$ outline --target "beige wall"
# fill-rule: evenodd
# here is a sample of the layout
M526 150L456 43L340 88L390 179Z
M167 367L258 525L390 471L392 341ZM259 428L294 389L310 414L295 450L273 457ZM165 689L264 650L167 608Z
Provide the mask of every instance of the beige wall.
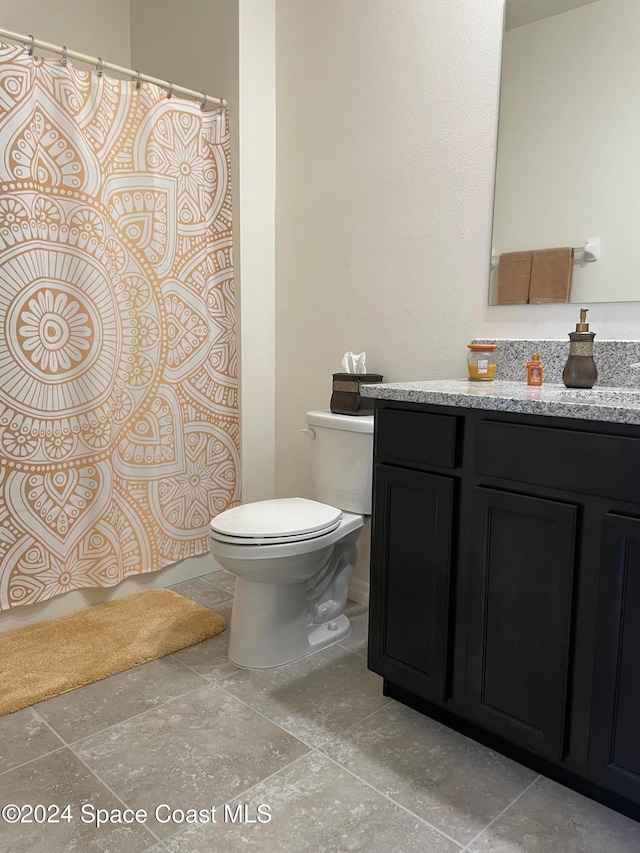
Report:
M465 376L466 343L474 336L565 338L576 322L576 306L487 306L488 274L493 199L503 6L502 0L407 0L401 4L376 0L277 0L276 421L276 494L310 494L309 442L298 432L307 409L328 407L331 376L345 350L367 351L369 369L383 373L388 381ZM640 303L595 304L589 314L592 327L602 338L640 338ZM366 565L360 564L355 579L366 580Z
M394 381L462 375L468 340L480 331L484 312L494 166L502 10L500 1L484 0L463 3L446 0L410 0L401 4L366 0L277 0L277 212L276 489L279 494L310 492L308 444L299 431L306 409L328 407L332 375L346 350L367 351L367 367Z
M237 122L238 84L238 10L236 0L185 0L181 3L174 0L130 0L132 59L133 66L148 74L173 81L178 84L227 99L229 105L230 119Z
M228 100L232 145L232 183L234 190L234 253L240 344L240 388L242 491L245 502L273 497L274 469L274 375L275 371L274 314L275 98L275 21L274 0L191 0L179 4L172 0L131 0L131 31L133 64L141 70Z
M129 67L131 58L129 16L129 0L0 0L0 24L2 28L25 34L32 34L37 38L56 44L66 44L68 48L91 55L100 56L107 61Z
M239 122L240 178L239 182L241 253L240 305L241 311L241 427L242 433L243 501L270 499L274 496L275 452L275 223L276 189L275 156L276 134L275 0L239 0L240 86Z

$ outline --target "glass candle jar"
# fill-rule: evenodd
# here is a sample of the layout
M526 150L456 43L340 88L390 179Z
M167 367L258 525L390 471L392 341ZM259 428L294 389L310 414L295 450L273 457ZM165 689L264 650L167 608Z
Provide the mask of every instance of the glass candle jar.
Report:
M468 344L469 352L467 356L469 379L472 381L492 381L495 377L497 357L496 351L497 344L478 344Z

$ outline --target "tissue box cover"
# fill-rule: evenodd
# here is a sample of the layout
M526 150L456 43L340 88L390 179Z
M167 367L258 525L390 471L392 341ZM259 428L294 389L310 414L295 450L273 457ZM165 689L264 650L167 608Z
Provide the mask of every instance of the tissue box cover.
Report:
M359 391L362 385L382 382L383 376L379 374L364 374L334 373L330 406L331 413L358 416L372 414L374 409L374 398L362 398Z

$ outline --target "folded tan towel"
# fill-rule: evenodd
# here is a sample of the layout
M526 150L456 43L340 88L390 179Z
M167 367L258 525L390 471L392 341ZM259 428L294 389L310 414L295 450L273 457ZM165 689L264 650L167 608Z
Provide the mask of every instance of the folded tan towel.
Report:
M524 304L528 303L533 254L532 250L515 252L501 253L499 257L498 272L497 304Z
M533 304L569 302L570 293L573 270L573 249L568 247L537 250L533 251L533 256L529 297L529 302Z

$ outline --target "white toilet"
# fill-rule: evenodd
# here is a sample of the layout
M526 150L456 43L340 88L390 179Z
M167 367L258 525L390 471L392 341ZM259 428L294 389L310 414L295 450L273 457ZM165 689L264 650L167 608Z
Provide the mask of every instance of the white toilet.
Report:
M308 412L306 419L309 428L305 431L312 440L312 465L315 493L318 501L301 498L287 498L252 503L230 509L213 518L210 528L210 551L219 564L237 578L230 627L229 658L239 666L250 668L269 668L295 661L344 638L350 633L350 622L343 612L347 598L347 584L357 559L356 541L364 524L364 516L370 514L373 444L373 416L350 416L321 412Z

